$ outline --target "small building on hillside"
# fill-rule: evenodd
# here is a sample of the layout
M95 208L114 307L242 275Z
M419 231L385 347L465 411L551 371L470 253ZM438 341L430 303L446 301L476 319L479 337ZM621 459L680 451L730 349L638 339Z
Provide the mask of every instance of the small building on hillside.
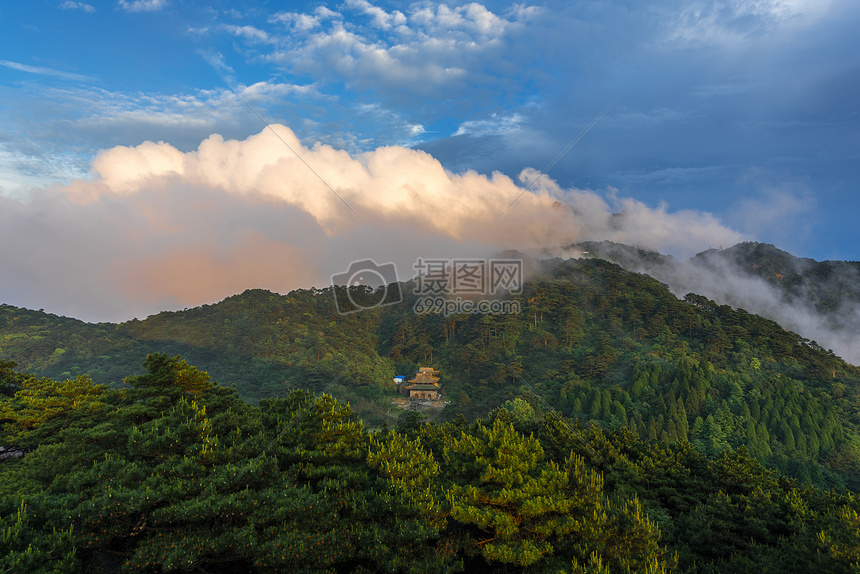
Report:
M418 372L413 379L409 380L402 386L402 390L408 395L410 399L429 400L437 400L440 398L441 390L438 373L435 369L428 367L420 367Z
M409 395L410 399L433 400L438 400L439 398L440 387L438 385L426 384L413 384L408 387Z

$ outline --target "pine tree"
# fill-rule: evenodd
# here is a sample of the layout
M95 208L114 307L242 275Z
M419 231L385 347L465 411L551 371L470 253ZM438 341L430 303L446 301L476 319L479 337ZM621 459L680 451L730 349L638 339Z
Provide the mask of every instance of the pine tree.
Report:
M756 429L757 433L757 440L760 458L768 457L772 455L772 450L770 444L770 436L764 422L759 422Z
M783 420L780 424L780 433L782 441L787 451L790 452L794 451L796 448L795 438L793 433L791 429L787 423Z
M746 432L745 443L746 447L753 456L760 457L761 449L758 443L758 437L755 424L751 419L748 419L746 423Z
M590 412L591 419L600 419L603 413L601 408L602 398L601 394L595 390L592 400Z
M62 381L56 381L44 378L21 377L20 388L10 399L0 401L0 418L5 424L4 432L12 438L25 432L36 429L50 419L62 416L73 410L84 410L91 411L100 409L106 386L94 384L86 374L79 377Z
M638 399L643 393L648 385L649 381L647 374L643 372L634 382L631 390L631 394Z
M488 562L528 567L540 565L542 570L553 571L587 561L593 552L605 563L617 571L634 571L648 564L660 565L657 526L647 518L635 498L620 504L612 504L604 494L602 477L596 471L586 468L584 460L576 454L566 458L563 465L545 461L543 448L534 437L526 437L515 430L512 425L496 420L491 428L480 424L473 434L464 434L445 447L443 469L453 482L447 493L450 516L458 523L470 526L475 545Z
M806 456L808 452L807 449L807 439L805 435L801 432L795 433L796 451L802 455Z
M670 419L667 426L667 444L673 444L679 440L674 420Z
M683 440L684 441L689 440L689 424L686 409L682 401L678 401L678 405L676 421L676 428L679 440Z
M608 419L611 415L612 395L609 389L604 389L601 395L601 413L603 418Z
M814 429L809 431L807 439L807 451L811 459L815 460L819 454L820 448L820 443L817 434Z
M22 502L17 511L8 517L0 516L0 571L13 573L24 572L35 574L73 574L81 572L80 564L75 560L75 548L73 542L73 533L71 528L49 532L39 529L28 511L27 505Z
M835 559L848 571L856 571L860 563L860 514L848 505L844 505L833 515L828 517L828 521L824 529L818 533L817 542Z
M690 432L690 438L692 442L700 452L706 452L706 446L707 438L705 432L705 423L701 416L696 416L693 427Z
M620 402L616 400L612 402L612 409L613 415L621 426L627 426L628 420L626 410Z

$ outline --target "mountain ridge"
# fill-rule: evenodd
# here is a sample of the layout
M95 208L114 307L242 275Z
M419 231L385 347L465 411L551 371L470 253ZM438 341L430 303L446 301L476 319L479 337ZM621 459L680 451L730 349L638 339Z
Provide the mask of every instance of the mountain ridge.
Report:
M667 442L688 440L704 452L715 455L744 444L757 458L782 471L825 486L851 485L860 472L860 370L812 340L785 330L773 321L689 292L679 300L663 282L598 258L547 261L523 284L519 315L443 315L414 313L418 297L407 282L401 285L403 301L346 315L337 314L332 288L295 290L285 296L253 288L210 305L159 314L120 324L94 324L0 305L0 358L17 362L26 373L70 380L87 373L98 383L121 385L125 376L142 374L141 362L148 353L178 354L222 383L231 384L251 403L303 389L332 393L348 403L372 426L394 425L403 410L393 405L393 377L430 364L442 372L446 406L440 415L443 419L483 417L504 402L520 397L540 408L612 428L626 427L643 438Z
M709 249L683 261L650 250L604 241L573 244L566 248L580 255L600 257L633 271L648 274L668 285L675 295L681 297L687 293L694 292L728 305L775 320L785 328L818 342L855 364L860 364L860 347L854 334L860 331L860 262L846 261L820 261L795 256L770 244L751 242L743 242L726 249Z

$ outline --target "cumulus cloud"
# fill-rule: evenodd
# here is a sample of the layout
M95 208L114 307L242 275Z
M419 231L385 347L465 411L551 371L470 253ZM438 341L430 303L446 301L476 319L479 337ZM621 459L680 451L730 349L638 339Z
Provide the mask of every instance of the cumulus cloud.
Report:
M324 6L320 6L311 13L287 12L280 12L275 14L269 18L269 23L278 23L297 31L308 31L320 25L323 21L333 19L341 20L341 15L329 9Z
M419 93L465 85L466 80L480 83L481 77L493 74L494 69L509 67L512 42L504 38L538 14L538 10L524 6L500 16L477 2L455 7L429 2L413 5L407 13L397 10L387 11L365 0L350 0L344 4L342 13L320 8L311 13L288 12L276 14L269 21L284 26L289 34L270 34L277 48L264 56L265 60L296 70L320 76L328 75L356 86L371 88L375 85Z
M147 142L133 147L119 146L102 152L93 163L93 178L35 191L25 202L0 197L0 261L4 262L0 299L13 304L39 307L92 320L122 320L166 309L212 302L247 288L262 287L281 292L296 288L327 285L332 275L346 270L352 260L395 261L403 280L409 277L416 258L488 257L502 249L539 249L586 239L610 239L662 249L701 249L717 242L731 242L740 236L706 214L671 213L664 205L654 209L634 200L612 197L608 201L590 190L563 189L546 177L524 194L525 183L537 173L525 171L519 184L503 174L452 173L426 152L391 145L354 155L321 144L308 148L285 126L276 125L240 142L212 135L192 151L184 152L166 143ZM499 214L519 196L515 204L499 219Z
M611 241L650 250L666 252L681 256L688 256L718 245L732 245L744 239L746 235L728 228L710 213L691 210L670 211L665 201L654 208L633 198L619 196L614 188L604 197L590 190L562 189L551 179L542 178L535 187L538 191L560 199L555 208L568 212L572 223L578 231L578 235L595 241ZM536 170L528 169L523 172L522 179L523 183L535 180L540 173Z
M128 12L156 12L161 10L167 6L167 0L119 0L117 5L121 9Z
M236 36L244 39L252 43L269 43L270 39L267 33L264 31L249 25L238 26L234 25L224 25L223 28L228 32Z
M66 0L59 5L60 9L69 10L81 10L88 13L95 13L95 8L91 5L82 2L78 2L73 0Z
M348 0L346 5L353 8L370 17L373 25L379 28L387 30L394 26L401 26L406 24L407 20L403 13L398 10L389 13L382 9L373 5L365 0Z
M281 110L287 101L291 106L314 105L329 100L313 86L263 81L249 85L233 83L233 90L226 87L198 90L191 93L126 92L106 90L91 86L65 87L34 87L29 85L13 90L0 88L0 99L27 96L27 107L22 109L0 109L0 123L8 128L0 137L0 190L24 196L29 188L63 182L87 174L93 157L100 150L117 145L135 144L145 140L166 141L181 149L193 149L212 132L218 131L228 137L243 137L262 128L261 120L248 110L246 102L266 118L272 109ZM217 52L200 53L227 78L233 71Z

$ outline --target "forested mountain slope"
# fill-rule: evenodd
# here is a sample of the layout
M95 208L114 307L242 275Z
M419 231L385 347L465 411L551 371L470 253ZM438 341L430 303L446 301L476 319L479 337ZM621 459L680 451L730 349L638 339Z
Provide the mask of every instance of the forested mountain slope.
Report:
M745 242L723 250L710 250L699 254L694 259L699 265L717 267L728 264L747 275L763 279L783 293L786 300L792 304L805 303L838 323L848 309L854 309L860 301L860 262L838 261L820 261L797 257L772 245L752 242Z
M761 317L692 294L680 301L660 282L601 260L546 261L518 297L522 312L508 315L424 315L413 312L416 298L409 283L402 284L403 302L343 316L336 313L331 290L299 290L283 296L260 290L248 291L216 304L117 325L94 325L10 307L0 308L0 357L17 361L22 370L61 379L88 373L99 383L120 384L124 375L140 373L140 360L149 351L181 355L225 384L233 384L247 401L284 395L291 389L326 390L350 404L371 426L394 425L401 411L391 405L393 375L432 365L441 371L447 404L442 416L449 421L461 413L469 419L485 416L504 402L521 396L538 409L613 428L627 427L644 440L653 439L668 444L687 439L703 453L717 455L740 445L770 466L822 486L859 488L858 421L860 414L860 370L813 343Z
M844 318L846 309L854 309L860 301L860 261L818 261L809 258L797 257L770 244L754 242L744 242L725 249L710 249L698 254L687 261L680 261L669 255L608 241L595 242L589 241L570 246L586 256L602 259L616 263L629 270L645 273L667 280L683 272L683 264L688 263L701 273L708 270L733 276L761 279L773 288L785 302L792 305L809 307L838 323Z
M818 342L854 364L860 364L860 343L855 335L860 331L860 262L834 261L819 261L797 257L768 244L745 242L726 249L710 249L687 260L680 261L671 256L608 241L579 243L568 247L570 251L581 256L600 258L616 263L628 270L648 274L667 284L679 298L690 292L701 294L719 302L773 319L786 328Z
M677 572L690 573L852 573L860 566L858 499L849 492L816 489L768 472L742 448L707 458L688 442L644 441L626 428L606 430L553 414L544 416L523 398L507 401L483 419L470 423L462 417L444 424L421 423L418 413L407 413L392 432L369 432L347 407L330 396L297 391L253 407L185 362L160 353L147 356L144 374L127 379L129 387L118 391L82 379L62 382L39 379L0 366L0 383L20 388L11 398L0 399L0 442L30 452L22 457L0 461L0 571L37 573L144 572L272 573L279 572L435 572L617 574Z

